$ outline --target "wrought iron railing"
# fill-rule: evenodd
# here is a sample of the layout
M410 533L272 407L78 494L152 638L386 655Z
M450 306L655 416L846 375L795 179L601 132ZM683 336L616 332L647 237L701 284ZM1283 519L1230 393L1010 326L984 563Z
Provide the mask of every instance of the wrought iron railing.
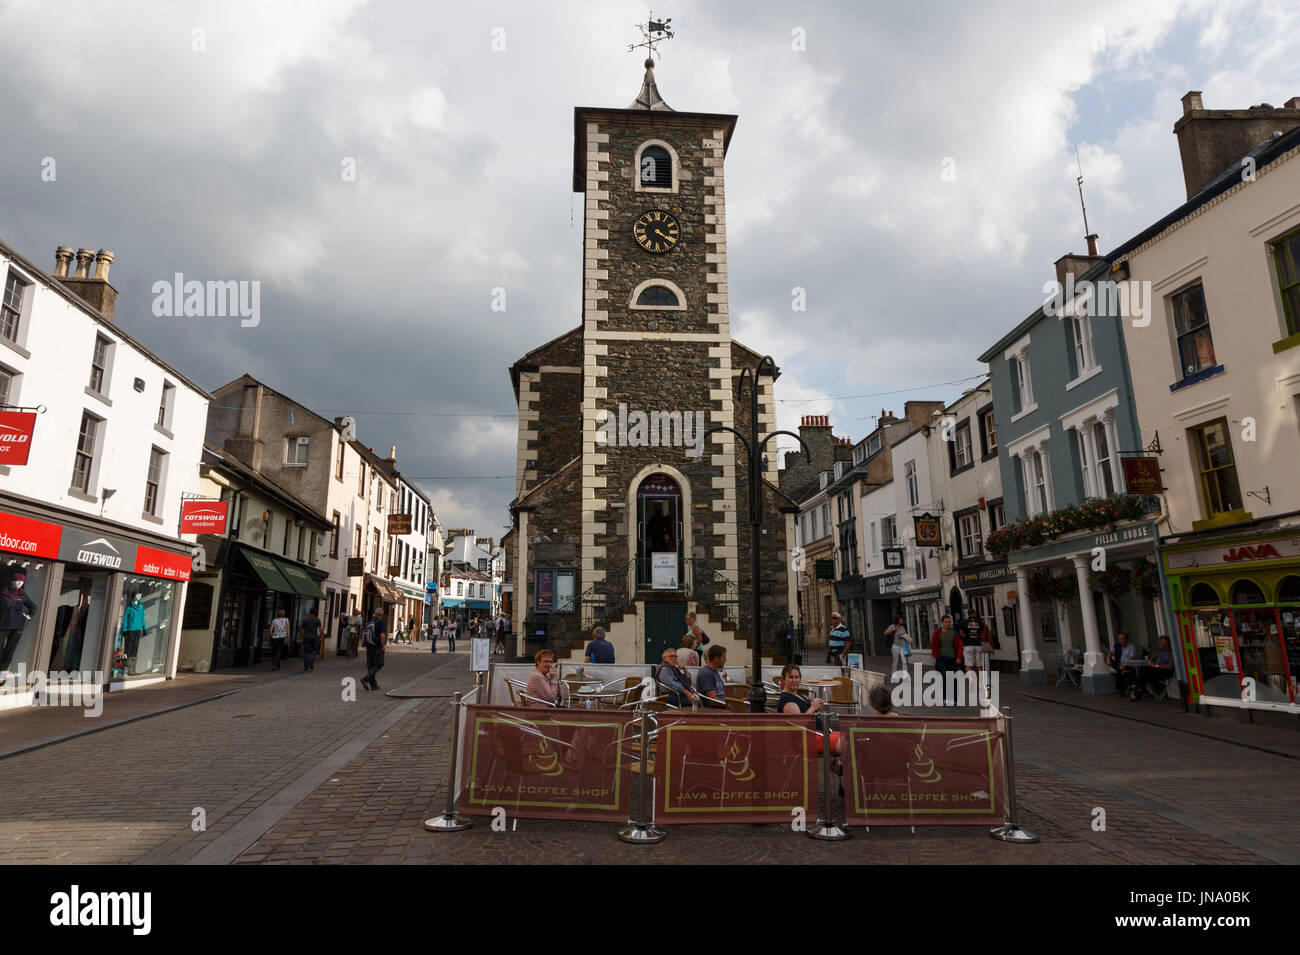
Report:
M703 561L692 558L678 558L678 574L661 575L658 581L653 578L649 558L636 557L584 591L580 598L583 631L588 633L594 626L608 626L612 616L632 603L635 598L643 595L670 596L679 595L696 601L702 609L712 617L738 625L740 604L736 583Z

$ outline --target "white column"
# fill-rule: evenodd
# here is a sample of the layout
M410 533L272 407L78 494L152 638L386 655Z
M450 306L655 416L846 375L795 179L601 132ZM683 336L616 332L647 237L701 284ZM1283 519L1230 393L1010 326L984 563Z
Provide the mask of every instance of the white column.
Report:
M1024 491L1025 515L1029 517L1035 517L1037 513L1034 500L1034 484L1032 476L1032 468L1027 452L1022 452L1017 455L1020 462L1020 466Z
M1118 450L1117 433L1114 408L1108 408L1103 412L1102 421L1110 454L1110 465L1116 494L1124 492L1124 480Z
M1115 691L1114 680L1105 661L1105 654L1102 647L1089 580L1090 554L1080 554L1071 556L1077 578L1085 641L1082 686L1083 692L1101 696Z
M1035 629L1029 593L1028 567L1014 567L1017 584L1017 603L1021 641L1021 667L1019 678L1021 682L1046 684L1048 680L1039 649L1038 636Z
M1078 426L1078 433L1084 445L1088 461L1087 492L1088 496L1104 497L1104 488L1100 480L1100 475L1098 453L1092 429L1095 418L1088 418Z

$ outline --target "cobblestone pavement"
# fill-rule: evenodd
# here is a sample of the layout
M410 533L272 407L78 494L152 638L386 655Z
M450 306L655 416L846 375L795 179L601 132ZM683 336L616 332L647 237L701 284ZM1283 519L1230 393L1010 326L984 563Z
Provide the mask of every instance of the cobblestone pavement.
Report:
M1052 864L1293 862L1298 824L1291 809L1300 779L1300 760L1179 730L1181 718L1197 732L1209 721L1191 714L1161 714L1171 725L1150 725L1041 697L1043 689L1004 684L1004 700L1014 708L1020 822L1042 840L1033 846L995 842L982 828L872 829L839 844L818 843L783 826L670 826L663 844L637 847L618 842L616 825L522 819L495 833L482 816L461 833L429 833L422 825L444 807L452 691L469 687L468 654L432 656L421 646L392 648L380 680L391 695L358 690L355 702L342 701L341 679L362 673L357 661L329 657L311 673L239 671L240 692L0 760L7 782L0 795L0 862L477 863L1048 863ZM205 809L207 831L192 831L193 809ZM1097 808L1105 809L1105 831L1093 829Z

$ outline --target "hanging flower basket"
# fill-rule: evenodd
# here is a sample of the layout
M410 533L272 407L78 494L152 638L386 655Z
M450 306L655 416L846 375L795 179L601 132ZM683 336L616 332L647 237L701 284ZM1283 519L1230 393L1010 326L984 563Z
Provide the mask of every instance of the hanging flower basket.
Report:
M1094 572L1089 577L1090 586L1109 597L1119 597L1130 592L1133 584L1133 575L1131 571L1121 566L1113 566L1104 571Z
M1055 588L1054 579L1047 568L1037 568L1030 574L1028 583L1029 595L1033 601L1042 603L1050 601L1053 597Z
M1133 563L1131 576L1133 588L1146 599L1155 599L1160 593L1158 570L1155 563L1143 557Z
M1075 601L1078 596L1078 586L1077 577L1070 572L1053 577L1053 595L1056 599L1066 603Z
M1068 534L1086 530L1113 529L1119 522L1140 520L1150 509L1150 498L1138 495L1125 495L1107 498L1091 498L1078 505L1070 505L1048 514L1023 519L991 533L985 544L996 559L1005 560L1011 552L1039 545Z

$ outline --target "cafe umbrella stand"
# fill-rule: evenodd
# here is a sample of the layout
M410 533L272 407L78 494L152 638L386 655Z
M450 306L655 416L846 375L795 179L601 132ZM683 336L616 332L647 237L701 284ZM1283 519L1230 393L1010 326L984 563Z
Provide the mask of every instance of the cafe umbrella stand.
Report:
M641 685L636 707L640 710L640 767L638 813L639 821L630 818L628 827L618 833L619 840L627 843L644 845L655 844L663 841L665 833L653 824L650 808L647 804L650 782L648 771L648 765L650 757L649 706L645 698L653 684L652 678L646 678Z
M456 813L458 761L458 747L462 706L461 702L462 694L455 691L452 698L453 719L452 726L452 741L447 789L446 807L442 814L425 821L424 826L426 830L437 832L450 832L461 831L472 827L473 821Z
M1017 813L1012 732L1012 721L1009 711L998 712L999 730L1003 738L1003 758L1004 774L1003 779L1006 795L1006 817L1003 825L990 830L990 836L1001 841L1023 844L1033 844L1039 841L1037 836L1021 828L1017 822Z

